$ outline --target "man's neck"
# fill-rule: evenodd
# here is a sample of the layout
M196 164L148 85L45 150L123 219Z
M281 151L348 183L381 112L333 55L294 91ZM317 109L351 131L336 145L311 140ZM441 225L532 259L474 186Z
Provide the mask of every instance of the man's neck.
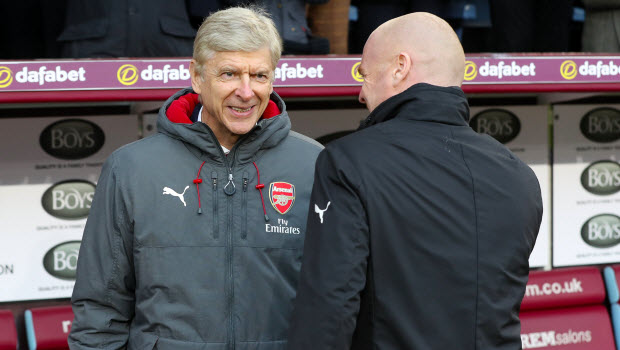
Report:
M197 122L202 122L208 125L212 130L216 138L222 147L227 150L231 150L234 145L239 138L239 135L234 134L230 133L227 129L221 130L214 128L205 122L202 117L203 113L203 107L202 105L198 114Z
M232 149L239 137L239 135L218 135L214 129L214 133L220 144L222 146L229 150Z
M207 124L212 130L214 135L220 144L222 146L230 150L235 144L238 140L240 136L232 133L222 125L218 124L219 127L214 128L212 125Z

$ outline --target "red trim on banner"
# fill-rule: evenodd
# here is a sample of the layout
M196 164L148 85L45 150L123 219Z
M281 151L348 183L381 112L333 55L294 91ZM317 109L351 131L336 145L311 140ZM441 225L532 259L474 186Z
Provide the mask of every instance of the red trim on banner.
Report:
M86 90L72 91L6 92L0 93L0 103L38 103L61 102L110 102L125 101L129 102L136 101L164 101L180 89L143 89L139 90ZM571 84L509 84L503 85L495 84L473 85L463 85L464 92L469 94L484 93L496 94L501 93L549 93L572 92L620 92L620 83L586 83L582 84L575 83ZM285 87L273 88L279 95L285 98L308 97L337 97L348 96L355 97L359 95L362 86L337 86L335 87Z
M534 271L530 272L526 292L521 306L521 310L544 309L570 306L594 304L602 304L606 294L600 270L594 267L582 267L578 268L568 268L556 269L549 271Z
M0 333L0 349L16 349L18 344L17 332L16 327L15 320L13 314L10 310L0 310L0 330L2 330Z
M68 347L68 337L71 327L72 322L74 317L71 306L54 306L50 307L43 307L30 309L32 315L32 319L37 347L39 349L62 349Z
M566 83L562 84L558 83L548 84L541 83L527 84L470 84L464 83L463 88L465 93L545 93L568 92L620 92L620 82L616 83Z
M520 313L521 325L521 338L523 349L537 348L554 349L589 350L593 349L600 350L615 350L613 333L609 316L607 310L604 305L588 305L590 306L572 307L557 309L529 311Z

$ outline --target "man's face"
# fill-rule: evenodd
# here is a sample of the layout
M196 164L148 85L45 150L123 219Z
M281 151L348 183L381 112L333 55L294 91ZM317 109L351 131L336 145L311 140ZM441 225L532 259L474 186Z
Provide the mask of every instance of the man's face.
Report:
M359 95L359 101L366 105L367 109L371 112L381 103L391 97L392 88L388 65L385 61L386 57L378 57L381 53L379 48L375 42L374 38L371 36L364 47L361 63L358 70L364 79L361 91Z
M192 62L192 84L194 91L198 93L203 106L202 120L210 127L222 145L230 147L236 142L240 135L248 133L255 125L262 115L267 106L272 90L272 77L274 68L271 63L271 57L268 48L252 52L217 52L212 59L205 61L202 77L193 69L194 62Z

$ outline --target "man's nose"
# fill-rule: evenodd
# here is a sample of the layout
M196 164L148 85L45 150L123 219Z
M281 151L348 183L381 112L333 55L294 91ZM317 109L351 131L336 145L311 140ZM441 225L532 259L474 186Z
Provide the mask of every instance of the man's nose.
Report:
M237 95L244 100L247 100L253 97L254 95L250 81L250 78L247 76L243 76L240 80L240 84L237 89L236 92Z

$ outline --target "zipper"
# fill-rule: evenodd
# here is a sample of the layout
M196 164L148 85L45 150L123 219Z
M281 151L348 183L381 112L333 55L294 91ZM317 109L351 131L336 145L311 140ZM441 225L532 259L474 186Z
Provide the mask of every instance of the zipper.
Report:
M232 167L227 167L228 173L228 182L224 187L224 192L227 196L226 200L227 204L227 227L226 231L227 237L227 260L229 273L228 300L229 328L230 329L228 343L229 350L235 350L235 336L234 313L234 272L233 265L234 250L232 224L233 218L232 207L233 201L232 196L236 191L236 190L233 180ZM225 158L226 165L228 166L228 162Z
M232 169L229 170L228 179L228 183L225 185L224 190L225 194L229 196L232 196L236 191L236 187L234 183L233 178Z
M211 129L207 125L207 129L211 136L218 146L219 151L228 173L227 177L228 181L224 187L224 192L227 196L227 234L228 238L227 247L227 260L229 273L228 300L229 329L228 338L228 349L235 350L234 301L234 280L233 257L234 253L232 225L233 219L233 202L232 197L236 192L236 188L234 183L233 168L237 156L236 151L239 145L243 143L248 137L249 133L242 136L237 141L229 153L230 158L224 153L219 142ZM214 203L214 215L216 218L217 212L217 174L214 170L212 174L213 183ZM243 201L244 209L244 216L247 216L247 173L244 173ZM243 238L247 238L247 220L243 220L244 229L242 234Z
M226 200L227 204L227 227L226 231L227 237L227 248L228 252L227 259L229 273L228 302L229 326L230 331L229 333L228 346L229 350L235 350L235 337L234 312L234 251L233 232L232 228L233 216L233 201L232 196L236 193L236 188L233 179L232 167L228 165L228 160L225 156L225 162L227 166L228 176L228 181L223 190L227 196Z
M212 177L211 175L212 180L213 194L213 216L212 220L213 222L213 238L218 240L219 236L219 230L218 207L217 184L217 173L216 171L212 171Z
M227 196L227 246L227 254L226 258L228 267L228 301L229 331L227 335L228 341L228 349L235 350L235 337L234 314L234 283L233 254L232 211L232 196L236 191L233 179L232 164L229 166L229 159L222 149L220 144L210 127L207 126L207 130L217 145L221 156L228 174L227 178L228 182L224 187L224 192ZM214 215L217 215L217 174L214 170L212 173L214 199ZM230 153L233 165L237 146L241 142L237 142L232 148ZM246 133L240 140L245 139Z
M233 264L234 248L233 244L232 221L232 194L230 194L227 199L227 209L228 221L227 225L228 243L228 248L229 252L228 256L229 278L229 302L228 300L230 318L229 319L230 330L229 337L229 350L235 350L235 337L234 314L234 273ZM232 172L229 175L229 181L232 181Z
M241 234L241 238L246 240L247 236L247 195L248 181L249 181L247 172L243 172L243 186L242 207L242 211Z

